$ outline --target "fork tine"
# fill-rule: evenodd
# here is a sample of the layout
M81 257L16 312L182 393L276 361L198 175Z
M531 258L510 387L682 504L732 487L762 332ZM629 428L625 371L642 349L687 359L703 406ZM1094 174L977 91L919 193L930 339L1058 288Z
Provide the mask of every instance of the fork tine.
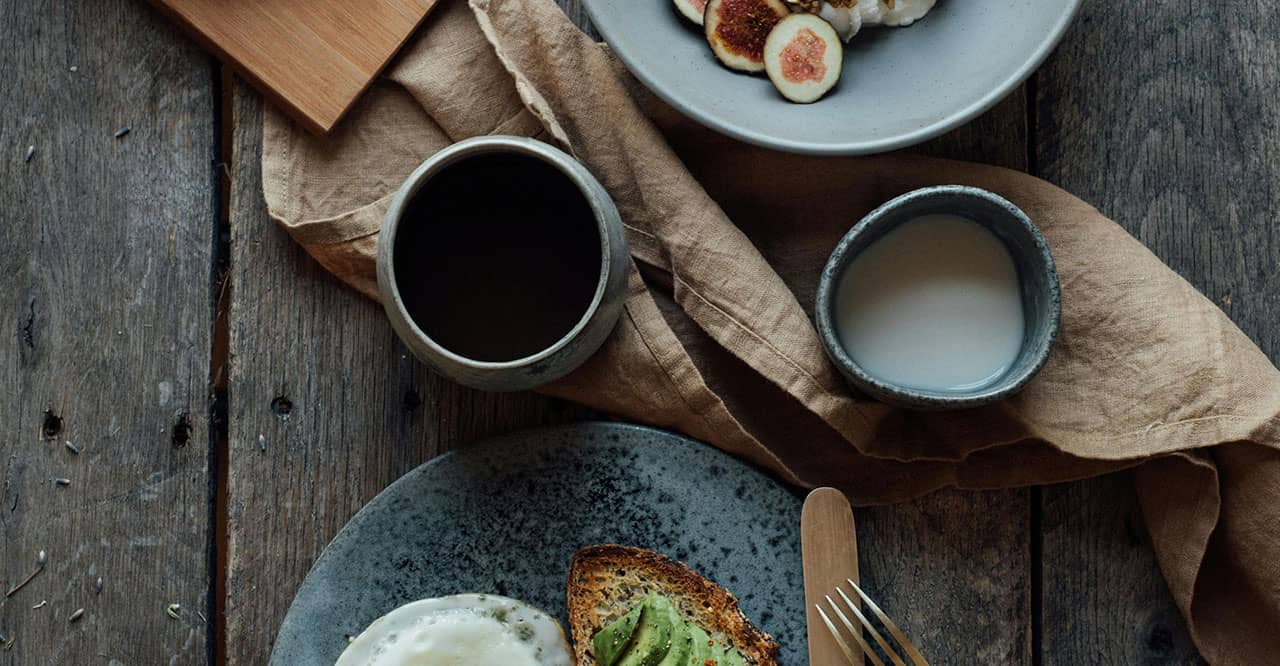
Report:
M897 626L862 590L853 580L847 578L848 582L877 617L885 626L908 654L915 666L928 666L928 662L916 647Z
M839 605L835 603L829 595L824 595L828 603L859 645L864 655L872 661L875 666L884 666L883 662L866 642L859 629L855 628L849 620L840 609Z
M848 659L851 665L856 666L858 662L856 657L852 650L842 637L837 629L820 605L815 605L816 609L832 635L843 652Z
M895 666L907 666L902 659L883 636L879 633L841 588L837 587L836 590L840 597L846 602L847 606L853 613L866 629L883 649Z

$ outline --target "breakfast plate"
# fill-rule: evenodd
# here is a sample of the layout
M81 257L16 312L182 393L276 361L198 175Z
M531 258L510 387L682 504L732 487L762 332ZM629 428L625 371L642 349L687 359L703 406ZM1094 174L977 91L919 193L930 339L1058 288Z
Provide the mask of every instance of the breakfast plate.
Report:
M426 598L469 593L490 593L520 599L566 622L566 583L571 558L582 547L610 542L648 548L684 562L735 593L744 612L781 645L779 664L805 664L807 651L799 528L802 498L772 478L712 447L656 429L609 423L583 423L509 434L467 446L424 464L391 485L354 516L325 549L297 593L276 639L271 664L333 664L354 637L379 617L404 604Z
M837 86L824 98L812 104L794 104L783 98L765 78L740 75L717 63L701 29L681 16L672 0L585 0L592 22L632 74L665 101L706 126L744 141L789 152L831 155L873 154L905 147L938 136L975 118L1017 88L1040 65L1065 34L1082 0L939 0L931 12L907 28L866 27L845 46L843 73Z

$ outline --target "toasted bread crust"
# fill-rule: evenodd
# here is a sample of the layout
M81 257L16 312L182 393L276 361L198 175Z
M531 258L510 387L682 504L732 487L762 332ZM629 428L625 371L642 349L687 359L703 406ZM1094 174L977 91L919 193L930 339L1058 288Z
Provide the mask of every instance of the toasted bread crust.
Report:
M669 598L685 617L708 632L718 643L732 645L752 666L776 666L779 647L772 637L754 627L741 611L734 595L684 565L652 551L610 544L580 549L572 559L569 575L567 602L570 628L578 666L597 666L592 651L592 638L597 631L624 614L648 594L656 592Z

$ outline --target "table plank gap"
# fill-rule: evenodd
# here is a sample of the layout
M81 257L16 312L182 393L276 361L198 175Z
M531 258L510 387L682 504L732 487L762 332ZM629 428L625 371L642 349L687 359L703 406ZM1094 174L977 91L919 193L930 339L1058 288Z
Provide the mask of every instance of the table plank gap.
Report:
M216 243L215 308L211 367L213 375L212 391L215 407L213 421L215 436L212 461L215 471L215 484L213 502L214 530L214 579L211 609L209 617L213 658L213 664L226 664L226 620L225 605L227 585L227 502L229 465L228 382L228 367L230 360L230 254L231 164L233 157L235 79L229 66L218 65L219 96L217 168L219 200L220 204Z

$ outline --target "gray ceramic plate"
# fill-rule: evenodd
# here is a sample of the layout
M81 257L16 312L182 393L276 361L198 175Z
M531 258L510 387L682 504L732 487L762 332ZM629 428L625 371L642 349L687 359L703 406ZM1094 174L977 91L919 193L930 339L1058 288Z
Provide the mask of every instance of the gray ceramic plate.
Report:
M523 599L565 621L565 585L570 557L579 547L610 542L649 548L677 558L737 594L745 614L782 644L781 664L804 664L806 651L799 526L802 499L771 478L709 446L657 430L626 425L590 423L517 433L477 443L422 465L387 488L356 515L325 549L297 594L277 638L271 664L332 664L353 636L378 617L410 600L466 592L491 592Z
M919 143L970 121L1011 92L1037 68L1063 36L1081 0L940 0L930 14L908 28L867 28L846 47L844 74L840 83L825 99L807 106L786 102L765 78L733 73L717 63L699 29L677 15L672 0L585 0L595 26L629 69L657 95L703 124L741 140L786 151L830 155L879 153Z

